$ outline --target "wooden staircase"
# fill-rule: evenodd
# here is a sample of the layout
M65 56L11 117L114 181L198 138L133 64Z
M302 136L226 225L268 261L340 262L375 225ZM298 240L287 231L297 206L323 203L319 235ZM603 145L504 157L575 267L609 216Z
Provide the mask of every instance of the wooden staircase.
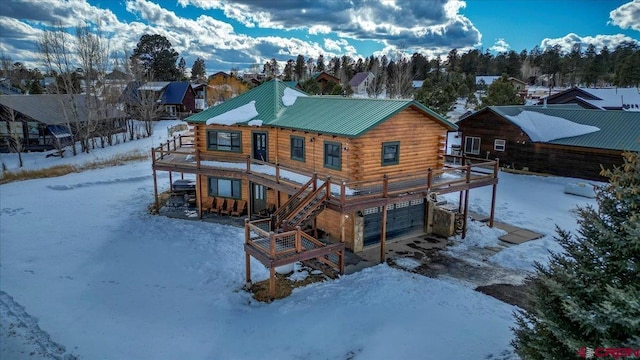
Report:
M301 227L313 220L326 206L326 202L330 195L329 190L330 184L328 181L317 187L317 177L315 174L311 179L298 190L295 194L290 197L288 201L279 208L276 211L272 216L272 231L277 233L290 231L299 226Z

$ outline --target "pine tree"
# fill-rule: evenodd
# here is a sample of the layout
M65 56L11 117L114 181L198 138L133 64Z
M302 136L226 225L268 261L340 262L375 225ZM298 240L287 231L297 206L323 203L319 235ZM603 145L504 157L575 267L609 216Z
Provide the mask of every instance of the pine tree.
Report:
M590 206L578 209L579 219L579 232L575 236L558 228L558 239L565 252L552 254L549 266L536 265L537 273L531 280L531 311L520 310L516 315L515 337L513 345L517 353L524 359L563 359L578 358L577 350L584 347L599 348L640 348L640 155L636 153L623 153L624 164L611 170L603 170L602 175L609 179L609 183L597 190L597 209Z

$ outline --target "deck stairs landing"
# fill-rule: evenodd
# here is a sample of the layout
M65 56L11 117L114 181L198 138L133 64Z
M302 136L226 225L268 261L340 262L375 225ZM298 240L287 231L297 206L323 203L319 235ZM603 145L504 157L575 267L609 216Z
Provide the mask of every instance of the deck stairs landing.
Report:
M275 275L274 268L280 266L306 260L314 259L328 266L338 273L344 274L344 243L326 243L319 240L302 230L302 227L306 225L325 209L330 193L330 182L328 181L317 187L317 179L315 175L308 183L303 186L284 204L278 208L270 218L250 221L247 219L245 225L245 247L247 283L251 283L250 274L250 263L248 257L252 256L261 262L270 269L270 278L269 285L271 298L275 293Z

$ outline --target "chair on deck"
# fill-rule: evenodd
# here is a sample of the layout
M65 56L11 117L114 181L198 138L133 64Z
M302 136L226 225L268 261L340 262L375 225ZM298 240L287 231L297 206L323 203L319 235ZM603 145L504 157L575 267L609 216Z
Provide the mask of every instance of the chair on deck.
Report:
M216 198L209 196L202 202L202 206L201 208L203 212L211 212L211 210L215 204Z
M215 198L215 202L213 202L213 205L209 212L219 214L221 213L222 209L226 208L226 199L224 198L218 197L220 198Z
M231 213L232 216L241 216L245 214L247 210L247 202L243 200L238 200L235 205L236 207L236 209L232 210Z
M220 210L220 213L224 215L229 215L234 211L236 210L237 202L236 200L229 200L224 208Z

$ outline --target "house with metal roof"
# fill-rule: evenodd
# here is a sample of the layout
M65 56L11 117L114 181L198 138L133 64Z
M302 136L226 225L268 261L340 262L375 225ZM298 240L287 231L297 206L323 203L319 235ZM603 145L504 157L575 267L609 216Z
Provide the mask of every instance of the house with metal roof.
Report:
M156 112L159 119L168 119L183 118L197 111L196 106L196 93L189 82L179 82L175 81L171 82L147 82L131 81L126 86L120 99L125 104L127 111L131 117L135 118L142 107L144 112Z
M621 110L633 112L640 112L640 94L639 89L634 87L628 88L582 88L574 87L549 96L539 101L541 105L545 100L547 104L560 104L575 103L586 109L613 110Z
M493 106L485 108L461 120L457 124L462 134L462 149L465 154L490 159L499 159L501 166L514 169L571 177L605 181L600 172L602 168L610 168L623 164L621 154L626 151L640 151L640 113L616 110L607 111L581 108L574 104L541 106Z
M361 96L367 96L367 89L370 83L375 77L372 72L360 72L355 74L349 83L354 93Z
M269 267L306 258L322 258L321 262L339 267L344 247L357 252L367 247L380 246L383 262L385 242L409 234L432 232L435 205L427 205L437 194L464 191L481 186L497 186L497 169L495 162L482 159L454 168L445 167L446 135L458 127L417 101L322 96L311 96L278 80L271 80L241 95L185 119L194 129L194 141L185 147L184 140L177 139L153 150L154 179L157 171L196 173L196 201L201 218L211 213L224 213L225 206L247 217L246 253L258 259ZM443 216L451 221L443 234L450 237L456 214ZM324 242L343 246L325 248ZM247 206L244 210L237 211L238 206ZM460 214L467 208L461 204Z
M72 141L73 135L85 127L89 120L89 107L87 103L87 95L49 94L40 94L38 95L12 95L0 96L0 151L5 152L10 151L9 140L12 136L21 139L22 146L24 151L43 151L61 147ZM100 110L90 116L96 121L91 128L99 135L111 134L124 131L126 114L114 107L108 106L100 106Z

